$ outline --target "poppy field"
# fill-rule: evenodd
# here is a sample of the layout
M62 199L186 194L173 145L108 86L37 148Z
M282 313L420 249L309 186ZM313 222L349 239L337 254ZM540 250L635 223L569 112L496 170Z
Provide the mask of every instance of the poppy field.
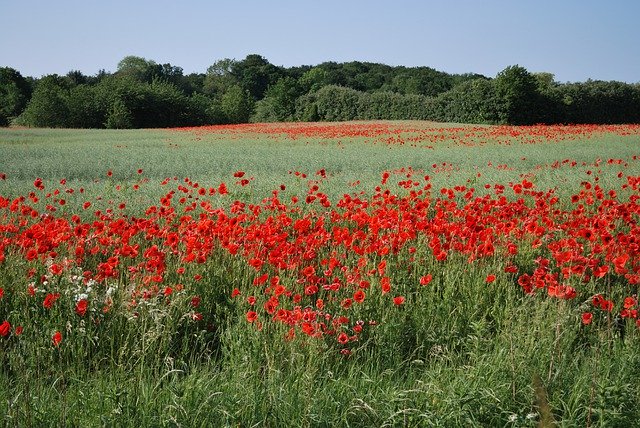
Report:
M633 426L640 418L640 225L640 125L490 126L388 121L379 122L258 124L131 131L0 129L0 413L6 426L68 425L73 426L554 426Z

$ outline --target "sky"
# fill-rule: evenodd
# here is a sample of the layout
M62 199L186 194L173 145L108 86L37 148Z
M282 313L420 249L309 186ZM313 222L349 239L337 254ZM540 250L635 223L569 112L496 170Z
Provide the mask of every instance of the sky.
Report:
M102 69L113 73L122 57L133 55L183 68L185 74L205 72L208 66L223 58L243 59L247 54L259 54L277 66L315 65L326 61L345 62L354 60L406 66L427 66L449 73L479 73L492 78L507 66L519 64L531 72L552 72L558 82L577 82L589 79L640 83L640 0L450 0L446 1L414 0L381 1L377 0L171 0L56 0L0 0L0 66L14 67L25 76L39 77L50 73L64 74L75 69L92 76Z

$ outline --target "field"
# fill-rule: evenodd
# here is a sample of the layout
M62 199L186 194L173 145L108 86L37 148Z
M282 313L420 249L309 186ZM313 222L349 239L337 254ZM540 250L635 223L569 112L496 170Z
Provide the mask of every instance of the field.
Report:
M604 426L634 426L640 418L640 319L637 314L640 277L640 126L476 126L422 122L355 122L351 123L258 124L162 130L111 131L95 130L0 129L0 412L6 426Z

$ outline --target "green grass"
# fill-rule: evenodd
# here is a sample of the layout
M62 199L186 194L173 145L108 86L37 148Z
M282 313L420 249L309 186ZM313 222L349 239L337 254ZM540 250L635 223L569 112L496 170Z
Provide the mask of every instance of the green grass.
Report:
M598 158L602 160L603 179L608 185L620 167L605 165L608 158L631 160L632 155L640 155L636 136L602 135L591 139L533 144L459 146L446 141L435 144L434 150L407 145L386 145L364 137L333 139L311 138L270 138L252 133L232 138L219 134L205 134L197 137L192 134L157 130L112 131L106 130L60 130L0 129L0 146L2 150L0 170L11 178L0 184L2 194L20 194L31 189L34 177L40 177L54 185L62 178L66 178L72 188L82 186L102 193L107 170L112 169L114 182L130 183L140 179L136 172L139 168L144 169L144 177L158 182L167 177L188 178L207 185L233 181L233 172L242 170L257 178L251 188L255 198L259 199L287 180L290 171L306 172L310 176L324 167L331 178L331 186L324 191L338 197L350 190L371 190L372 184L379 182L381 171L412 167L432 176L435 188L471 183L479 190L484 183L504 183L520 181L522 174L534 174L539 189L556 188L570 193L579 188L581 174L591 169ZM550 164L567 159L577 161L578 167L551 169ZM435 174L433 165L451 164ZM347 185L358 180L363 184L354 188ZM497 167L505 164L507 169Z
M630 323L623 341L614 329L586 329L579 320L586 306L546 297L522 295L513 278L503 272L505 261L499 255L470 265L462 255L440 263L426 253L427 242L419 242L418 253L425 252L411 272L391 271L395 281L408 299L400 309L377 301L354 312L354 318L375 315L380 323L351 347L352 355L342 355L333 341L312 339L299 334L291 341L282 340L287 329L267 322L261 332L244 321L246 307L228 297L235 287L247 292L256 273L240 260L221 251L188 274L202 273L202 281L184 283L188 293L177 293L171 307L158 300L142 308L137 319L117 304L95 324L68 314L73 308L58 306L52 315L21 292L20 305L9 306L0 299L0 317L33 321L41 330L3 339L0 354L0 415L5 426L419 426L634 426L640 418L640 331ZM127 202L126 212L141 213L169 190L158 184L167 177L190 178L208 188L227 182L232 198L255 203L286 183L285 196L305 195L309 184L288 172L301 170L314 179L316 171L325 168L329 178L319 186L334 201L345 193L372 192L384 171L410 167L430 177L435 189L465 184L485 193L484 184L519 182L526 176L541 190L552 189L566 198L580 189L580 182L598 176L604 188L619 188L624 181L616 174L640 175L639 137L604 134L585 140L529 144L461 146L447 140L433 147L389 146L368 138L274 138L251 133L240 135L179 133L161 130L124 131L0 129L0 172L8 176L0 182L0 196L15 197L32 192L34 177L42 177L49 193L66 177L66 188L85 189L83 196L75 193L61 210L72 215L86 199L96 208L114 207L121 201ZM6 290L25 290L27 265L9 256L0 266L0 286ZM212 325L191 324L184 317L192 294L200 295ZM410 289L414 277L433 272L433 283L417 291ZM240 169L256 179L245 187L235 186L233 174ZM522 241L520 259L532 265L537 253ZM51 332L63 328L64 347L51 347ZM551 168L551 163L568 159L578 162L576 167ZM388 261L405 267L409 256L406 251ZM113 286L124 295L128 284L118 277ZM606 165L609 158L626 160L629 166ZM485 284L486 276L496 273L496 283ZM593 281L585 286L585 291L598 291ZM394 183L406 177L398 173L390 182ZM613 321L604 317L598 321L604 326ZM213 203L228 204L216 196ZM167 281L182 281L172 274Z

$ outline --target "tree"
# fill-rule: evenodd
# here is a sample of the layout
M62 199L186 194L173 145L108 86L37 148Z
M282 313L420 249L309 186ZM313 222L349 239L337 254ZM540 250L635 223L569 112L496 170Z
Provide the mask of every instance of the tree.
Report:
M292 120L295 112L295 104L296 100L301 94L301 90L296 80L290 77L283 77L276 84L272 86L267 90L265 98L261 100L260 108L256 107L264 117L261 121L287 121ZM266 107L271 110L267 115Z
M359 112L362 102L360 98L368 94L352 89L334 85L328 85L315 92L303 96L296 104L296 116L304 120L339 121L346 121L360 119Z
M64 78L54 74L46 76L39 80L31 98L26 108L18 119L22 123L29 126L40 127L64 127L68 126L68 118L69 112L67 103L69 90L68 81Z
M107 118L105 123L105 127L111 129L128 129L133 128L133 118L132 114L130 110L122 99L119 98L114 101L107 114Z
M68 72L66 76L72 86L75 86L88 83L89 80L88 77L84 75L81 71L77 70L73 70Z
M609 82L589 80L585 82L561 85L556 89L557 97L562 103L563 121L570 123L640 123L640 87L620 82L610 81Z
M500 122L501 104L497 96L494 82L486 79L472 79L460 84L448 91L440 94L435 99L436 103L435 112L435 119L441 121L448 122L471 123L485 123L490 124Z
M392 81L391 86L392 91L404 94L413 94L429 96L435 96L448 90L453 86L451 76L445 73L441 72L429 67L418 67L407 69L403 72L396 74Z
M74 128L100 128L104 126L106 114L106 108L100 103L96 93L96 87L86 84L82 84L74 87L68 92L67 101L68 114L66 122L66 126Z
M298 83L301 87L302 90L306 93L319 90L321 88L331 83L329 73L324 68L318 67L313 67L302 75L298 81Z
M537 123L541 121L542 102L538 89L538 83L533 75L532 75L523 67L516 65L507 67L496 76L495 83L496 94L501 105L499 116L501 122L516 125L524 125Z
M238 84L238 81L232 73L233 68L237 62L232 59L226 58L217 61L206 69L207 71L203 83L203 92L206 94L220 97L231 87Z
M124 58L118 63L116 75L123 77L129 77L142 82L150 82L156 73L158 64L151 60L146 60L145 58L131 55Z
M28 81L15 69L8 67L2 67L0 70L0 124L6 125L14 118L20 115L25 108L31 96L31 87Z
M253 101L250 95L238 85L235 85L228 89L221 99L220 104L221 109L228 123L246 123L248 122L253 110Z
M253 54L247 56L244 60L238 62L233 65L231 73L237 80L240 86L251 95L254 100L262 99L268 87L284 76L284 72L279 68L274 65L269 63L266 59L259 55Z

